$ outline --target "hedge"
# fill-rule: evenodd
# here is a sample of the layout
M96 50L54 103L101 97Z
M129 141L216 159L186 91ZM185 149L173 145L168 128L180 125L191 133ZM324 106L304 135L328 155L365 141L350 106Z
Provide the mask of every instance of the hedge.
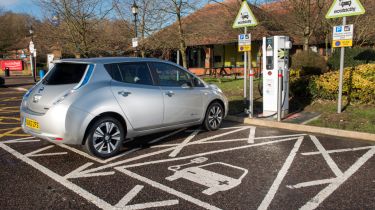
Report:
M368 103L375 104L375 64L366 64L364 65L360 65L356 67L351 67L345 68L344 72L343 95L347 98L349 98L351 102L364 103ZM315 76L311 78L308 89L311 95L315 98L325 99L329 99L333 100L337 99L338 89L339 71L332 71L319 76Z

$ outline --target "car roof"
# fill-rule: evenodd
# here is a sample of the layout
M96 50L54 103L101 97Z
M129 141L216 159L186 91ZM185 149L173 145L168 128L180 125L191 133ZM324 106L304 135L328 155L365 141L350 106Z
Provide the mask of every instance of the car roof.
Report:
M112 63L131 62L139 62L146 61L163 62L172 63L167 61L154 58L149 58L131 57L99 57L95 58L79 58L63 59L55 61L58 63L62 62L77 63L82 63L105 64Z

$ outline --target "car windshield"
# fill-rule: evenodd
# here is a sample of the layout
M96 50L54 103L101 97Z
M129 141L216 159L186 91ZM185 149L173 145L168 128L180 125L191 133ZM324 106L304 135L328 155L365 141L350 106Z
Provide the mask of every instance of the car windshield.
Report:
M58 63L50 70L52 71L48 74L46 76L43 80L43 84L48 85L54 85L73 84L78 83L81 79L82 78L87 67L87 64L69 63Z

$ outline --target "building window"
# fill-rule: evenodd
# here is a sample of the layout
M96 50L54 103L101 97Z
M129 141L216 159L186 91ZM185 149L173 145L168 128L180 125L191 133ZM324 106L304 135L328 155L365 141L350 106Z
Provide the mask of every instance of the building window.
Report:
M188 51L188 63L189 68L204 68L205 56L205 52L203 48L189 48Z

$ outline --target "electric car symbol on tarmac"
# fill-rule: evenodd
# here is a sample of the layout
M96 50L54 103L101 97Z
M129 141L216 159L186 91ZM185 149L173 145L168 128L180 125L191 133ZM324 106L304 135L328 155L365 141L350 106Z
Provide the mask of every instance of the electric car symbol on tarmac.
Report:
M204 157L200 157L190 161L189 163L178 165L168 167L168 170L175 171L174 175L165 178L170 181L172 181L183 178L207 187L209 187L201 192L207 195L212 195L217 192L222 191L226 191L235 187L239 185L248 172L248 170L243 168L220 162L215 162L197 166L181 169L181 166L189 165L195 163L202 163L209 159ZM237 170L236 173L241 175L238 177L231 177L214 172L207 169L207 168L215 167L219 168L223 171L230 171Z

